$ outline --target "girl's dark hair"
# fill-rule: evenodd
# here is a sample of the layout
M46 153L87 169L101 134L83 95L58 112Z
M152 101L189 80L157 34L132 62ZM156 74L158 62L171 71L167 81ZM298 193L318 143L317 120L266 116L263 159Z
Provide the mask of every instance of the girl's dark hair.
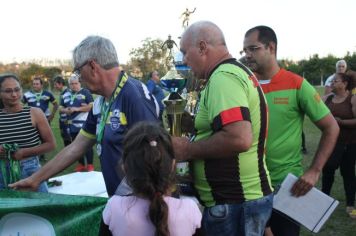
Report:
M16 74L10 73L1 73L0 76L0 90L2 86L2 84L6 79L10 78L15 79L20 85L20 82ZM0 109L3 109L4 107L2 100L0 98Z
M168 222L168 207L162 196L173 186L175 174L173 168L174 154L170 136L166 130L154 123L144 122L140 122L130 129L126 135L123 142L124 146L124 151L122 159L128 184L132 188L135 195L148 199L150 201L149 212L149 217L156 229L155 236L165 236L169 235Z
M336 73L336 74L334 78L334 79L338 76L342 81L343 83L347 82L346 90L347 88L347 90L351 90L353 86L352 80L350 76L349 76L344 73Z

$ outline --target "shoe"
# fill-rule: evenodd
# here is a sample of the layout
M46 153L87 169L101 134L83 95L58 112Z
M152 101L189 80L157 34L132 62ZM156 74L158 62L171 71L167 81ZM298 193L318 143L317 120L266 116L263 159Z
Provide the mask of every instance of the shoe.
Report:
M346 209L346 213L349 214L353 211L355 210L354 206L347 206ZM355 213L356 215L356 212Z
M86 169L87 169L88 172L94 171L94 165L92 164L88 164Z
M355 219L356 219L356 209L352 210L349 214L350 218Z
M77 172L81 172L86 170L86 167L84 165L80 164L79 164L75 167L75 171Z

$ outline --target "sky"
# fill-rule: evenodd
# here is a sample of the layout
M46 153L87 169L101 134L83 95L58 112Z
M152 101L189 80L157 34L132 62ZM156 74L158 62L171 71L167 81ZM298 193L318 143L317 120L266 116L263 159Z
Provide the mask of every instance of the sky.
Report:
M189 24L202 20L208 20L217 24L223 30L230 53L239 59L245 32L252 27L259 25L267 25L275 30L278 40L278 58L296 60L307 59L315 53L322 57L332 54L338 57L344 56L347 51L356 53L356 41L355 18L356 0L340 0L336 1L326 0L248 0L244 1L232 0L125 0L1 0L0 5L1 13L0 61L8 63L36 59L71 59L71 51L88 35L99 35L109 38L114 44L118 53L120 63L126 63L129 59L129 53L131 49L140 47L143 40L149 37L153 39L159 38L165 41L171 34L173 40L179 45L179 37L183 31L181 14L187 9L197 9L190 17Z

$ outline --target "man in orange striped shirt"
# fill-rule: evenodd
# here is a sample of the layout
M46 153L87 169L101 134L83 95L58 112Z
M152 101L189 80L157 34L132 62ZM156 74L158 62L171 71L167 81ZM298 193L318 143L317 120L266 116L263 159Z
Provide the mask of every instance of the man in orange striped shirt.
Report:
M334 147L339 131L338 125L328 109L321 100L319 95L311 85L303 78L293 73L280 68L276 57L277 51L277 38L275 32L270 28L266 26L258 26L246 31L242 53L244 53L247 65L253 72L255 72L267 99L270 117L269 122L269 130L266 148L266 160L273 186L279 185L289 172L299 177L291 191L293 195L297 197L305 194L315 185L318 180L323 167L330 155ZM322 132L321 139L312 164L303 175L301 147L301 137L304 117L305 113ZM286 235L290 236L299 235L300 226L274 212L273 211L270 221L271 228L274 235Z

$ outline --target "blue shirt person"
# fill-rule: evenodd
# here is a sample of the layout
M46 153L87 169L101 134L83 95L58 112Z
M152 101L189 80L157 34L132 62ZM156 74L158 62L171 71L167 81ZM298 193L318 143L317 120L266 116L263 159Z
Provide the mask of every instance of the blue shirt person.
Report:
M102 167L102 170L108 194L113 195L122 178L116 171L121 168L118 162L121 158L122 154L122 137L134 124L140 121L158 121L159 108L153 96L148 91L147 87L139 81L129 77L125 72L120 69L116 50L112 42L108 39L98 36L89 36L82 41L73 51L73 63L75 67L75 72L80 76L80 80L91 92L99 95L94 102L93 106L83 127L74 141L60 152L37 172L29 178L20 181L9 186L19 189L25 188L30 189L36 189L40 182L58 173L82 157L85 152L94 145L97 144L97 148Z
M65 114L67 119L67 129L65 132L71 137L71 141L75 139L86 120L89 112L92 107L93 102L93 98L89 90L81 87L81 84L79 80L79 75L73 73L69 79L69 88L61 97L59 110L61 114ZM74 170L78 172L83 171L94 171L93 158L93 152L92 147L86 151L85 158L80 159L78 164Z
M58 108L58 105L56 100L52 93L46 90L43 90L43 81L41 78L37 77L33 79L32 84L32 90L25 93L24 94L23 98L23 102L29 106L33 107L37 107L41 109L44 113L47 118L47 119L50 123L53 119L56 112ZM52 103L53 107L52 112L49 108L49 103Z
M161 120L162 118L162 113L165 107L162 101L163 100L165 96L163 90L160 85L160 81L159 74L157 71L154 71L150 73L150 78L147 82L146 85L149 91L156 99L158 103L160 110L160 114L159 116Z
M62 139L65 147L71 143L71 138L69 133L67 132L68 128L67 119L67 115L64 113L59 112L59 127ZM69 88L65 87L65 81L63 77L59 75L57 75L53 78L54 84L54 88L58 91L60 92L59 99L60 102L62 98L64 93L65 93L69 90L67 89Z

